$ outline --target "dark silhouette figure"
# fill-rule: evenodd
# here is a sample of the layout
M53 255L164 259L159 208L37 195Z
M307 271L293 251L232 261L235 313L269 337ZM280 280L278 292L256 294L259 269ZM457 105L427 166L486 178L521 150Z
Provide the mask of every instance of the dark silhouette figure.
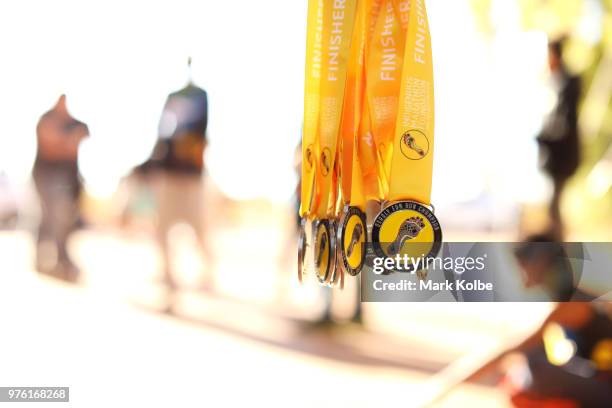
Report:
M580 151L578 121L578 105L581 92L581 82L579 77L573 76L569 73L563 61L563 48L564 40L549 43L549 65L558 97L556 105L545 121L543 128L537 138L540 152L540 163L543 169L551 179L554 186L549 208L551 225L551 231L557 240L562 240L564 231L560 209L562 194L568 180L577 170L580 160Z
M172 271L168 238L169 231L177 223L183 221L193 228L198 238L202 251L206 254L208 266L212 263L211 253L205 244L203 229L203 188L204 154L207 143L206 133L208 122L208 99L206 91L198 87L189 79L188 84L180 90L170 94L165 103L159 125L158 139L149 160L139 167L136 172L147 172L155 194L158 208L157 227L157 239L162 252L164 263L164 279L169 289L173 290L176 284ZM187 64L191 65L191 59Z
M36 267L39 271L68 281L76 281L79 271L70 258L67 248L67 241L78 220L78 200L81 189L78 167L78 149L81 142L89 133L87 125L73 118L68 111L66 104L66 95L61 95L54 107L41 117L36 128L38 147L33 172L33 176L41 204L41 220L38 234Z

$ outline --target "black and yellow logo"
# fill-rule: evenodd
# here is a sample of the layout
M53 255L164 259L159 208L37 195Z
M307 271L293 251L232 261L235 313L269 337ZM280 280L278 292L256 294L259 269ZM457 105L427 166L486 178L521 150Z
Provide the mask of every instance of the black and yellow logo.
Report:
M403 134L400 143L400 149L405 157L411 160L420 160L424 158L429 154L430 146L429 140L425 134L419 130L409 130Z
M336 256L336 242L332 223L328 220L320 220L313 224L314 246L314 265L317 278L321 284L330 284L330 279L335 271Z
M367 241L367 235L366 218L365 213L358 208L354 207L348 207L344 212L340 221L338 232L338 242L340 246L340 252L341 264L345 272L352 276L358 275L361 271L365 262L365 245Z
M395 239L388 247L388 254L392 256L399 254L401 249L406 241L417 239L419 235L425 228L425 222L423 218L418 216L414 216L403 221L398 230Z
M321 172L323 176L327 176L330 172L332 165L332 161L331 152L329 148L324 148L322 152L321 153L321 159L320 157L321 165Z
M310 145L306 148L305 159L306 170L310 171L313 169L315 162L315 157L312 144Z
M442 241L442 231L438 220L430 209L416 202L404 201L391 204L381 211L376 218L372 227L372 239L374 250L377 256L393 258L406 255L411 259L436 257L439 251ZM414 270L406 270L402 272L417 272Z

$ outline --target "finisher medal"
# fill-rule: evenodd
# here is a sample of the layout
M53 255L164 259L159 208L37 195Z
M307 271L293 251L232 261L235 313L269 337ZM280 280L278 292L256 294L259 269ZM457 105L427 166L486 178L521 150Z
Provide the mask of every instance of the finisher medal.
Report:
M421 279L425 275L415 266L425 264L415 259L436 257L441 248L442 234L440 224L432 210L431 199L434 145L434 97L432 52L425 0L309 0L307 41L302 164L301 216L308 221L302 223L298 254L298 271L300 280L308 268L313 268L319 283L332 286L343 285L345 274L357 276L364 266L369 237L377 257L403 259L403 268L398 261L392 271L417 273ZM375 219L369 235L365 212L369 200L384 202L385 206Z
M425 0L413 0L410 4L410 9L405 41L404 63L402 69L398 106L389 175L388 203L376 218L372 228L372 239L377 256L412 260L435 257L440 250L442 238L440 223L429 208L432 185L434 134L434 101L433 68L431 42L425 4ZM405 268L401 272L419 273L414 266L414 262L404 262ZM419 277L424 278L425 274L420 272Z
M303 167L315 181L311 194L307 216L313 223L314 250L312 254L315 273L319 282L326 285L335 285L339 280L339 276L336 272L336 233L335 226L339 179L337 158L339 153L340 129L345 98L345 92L357 2L356 0L339 1L335 0L310 0L309 5L309 28L307 46L308 63L306 76L307 82L306 90L311 97L306 99L305 112L304 139L308 136L315 142L311 157L315 163L313 172L309 172L308 161ZM302 195L302 205L308 199ZM317 105L309 102L316 100Z
M339 273L343 278L344 273L353 276L359 275L365 262L367 235L367 227L365 211L366 201L363 189L363 177L359 157L358 144L365 100L365 53L369 13L373 7L372 1L359 2L351 50L351 59L353 63L349 65L347 84L345 90L345 101L341 126L341 135L342 139L340 161L342 210L337 229L337 238Z
M374 221L372 228L372 240L374 244L374 249L376 256L394 258L399 255L402 259L405 255L411 259L436 257L440 249L442 240L442 233L439 222L432 211L424 205L410 201L401 201L389 205L381 211ZM399 272L416 272L410 262L407 269Z

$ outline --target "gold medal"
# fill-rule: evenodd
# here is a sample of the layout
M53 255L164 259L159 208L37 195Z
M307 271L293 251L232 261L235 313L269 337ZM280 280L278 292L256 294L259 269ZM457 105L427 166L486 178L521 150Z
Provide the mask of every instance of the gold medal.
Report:
M329 220L318 220L313 223L314 249L313 255L314 259L314 266L316 277L321 284L330 285L333 281L332 277L334 277L336 265L336 240L333 222Z
M386 198L388 203L376 218L372 227L372 242L377 256L412 260L436 257L441 247L442 235L440 224L429 206L432 186L434 135L434 95L432 50L425 1L415 0L410 2L407 28L405 38L405 46L394 135L390 158L385 164L389 186ZM420 278L424 278L424 274L417 270L413 263L404 262L408 267L401 272L418 272Z
M442 242L442 231L439 222L432 211L424 205L410 201L400 201L389 205L381 211L375 219L372 228L372 238L374 250L377 256L386 258L407 257L411 259L436 257L440 250ZM418 272L412 263L408 263L408 269L401 271L411 273Z
M351 58L353 62L349 67L349 79L347 83L341 130L342 138L340 168L341 204L338 209L342 208L337 229L337 245L338 273L342 287L344 273L353 276L359 275L365 262L365 244L367 240L367 227L365 214L366 200L364 189L364 180L360 158L359 145L360 131L367 127L369 132L369 122L362 123L364 108L367 103L365 96L366 83L365 66L367 40L370 23L370 12L379 8L380 0L359 2L357 14L357 19L351 51Z
M352 276L358 275L361 271L365 262L367 235L367 226L365 213L356 207L347 207L343 213L339 223L337 238L340 265L346 273Z
M355 276L362 270L366 256L366 245L370 237L378 257L435 257L441 248L442 236L440 225L431 208L431 197L434 144L434 96L431 40L424 0L375 0L338 2L334 0L309 0L303 143L301 213L311 224L301 223L298 271L300 281L309 267L313 268L318 281L329 286L343 285L344 273ZM365 214L367 200L381 200L388 203L376 218L369 238ZM419 273L416 266L405 268L407 272Z

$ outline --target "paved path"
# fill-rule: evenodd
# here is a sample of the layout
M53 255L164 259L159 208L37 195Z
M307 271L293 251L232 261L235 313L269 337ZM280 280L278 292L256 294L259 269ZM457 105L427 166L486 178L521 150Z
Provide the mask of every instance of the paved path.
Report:
M431 350L419 349L419 343L407 343L388 336L380 336L381 331L365 332L349 328L339 332L314 332L286 317L272 313L267 309L229 300L224 296L206 296L187 292L181 297L176 316L154 312L143 299L148 298L130 289L135 283L133 278L115 282L114 292L108 279L100 276L90 278L86 286L76 288L37 276L31 269L31 240L23 233L2 233L0 237L0 256L3 261L0 276L0 385L70 385L72 406L83 407L133 406L168 407L244 406L266 404L270 406L410 406L428 379L462 349L452 350L450 338L432 337L432 343L448 342L450 351L437 355ZM491 387L466 385L451 394L440 406L504 406L505 397ZM104 265L122 255L104 253L118 246L111 236L89 234L81 237L75 247L87 255L89 265ZM439 312L432 314L434 322L443 318ZM107 270L110 276L115 278L119 271ZM367 345L384 338L384 343ZM358 341L347 341L353 334Z

